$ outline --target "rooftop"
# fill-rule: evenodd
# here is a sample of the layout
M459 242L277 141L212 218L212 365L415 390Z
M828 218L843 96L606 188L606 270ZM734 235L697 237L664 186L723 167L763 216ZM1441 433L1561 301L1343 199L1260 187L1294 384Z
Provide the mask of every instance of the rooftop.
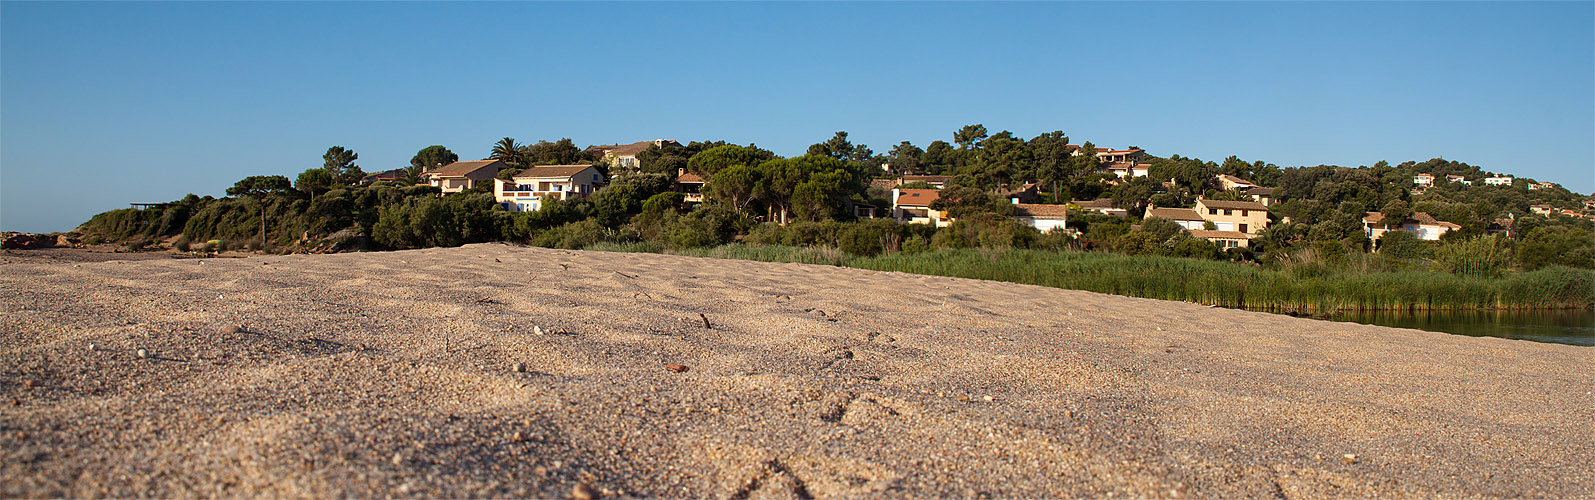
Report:
M513 176L514 179L555 178L568 178L577 174L584 170L595 167L588 165L542 165L528 168Z
M1267 207L1254 201L1231 201L1221 200L1199 199L1197 202L1200 207L1236 210L1247 210L1268 211Z
M1195 210L1186 208L1152 208L1147 211L1146 217L1156 217L1171 220L1182 221L1195 221L1204 220Z
M1062 218L1067 216L1067 207L1063 205L1039 204L1016 204L1015 216L1026 217Z
M939 191L934 189L900 189L894 206L923 206L927 207L933 202L939 198Z
M458 177L465 176L478 170L491 166L500 170L508 167L502 161L488 159L490 160L466 161L459 161L440 167L431 170L426 173L429 175L443 177Z

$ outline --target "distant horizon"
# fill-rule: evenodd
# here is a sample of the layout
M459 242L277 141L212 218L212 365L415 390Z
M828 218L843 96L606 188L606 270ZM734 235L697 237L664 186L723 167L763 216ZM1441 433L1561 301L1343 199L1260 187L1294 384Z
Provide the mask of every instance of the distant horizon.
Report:
M1074 142L1220 161L1230 155L1289 168L1324 164L1351 167L1445 158L1494 172L1556 183L1583 195L1595 187L1595 2L1267 3L545 3L2 3L0 10L0 230L30 232L67 231L105 210L196 195L218 196L246 175L295 175L318 166L330 146L352 148L368 173L403 167L420 148L441 143L463 158L484 158L502 136L526 143L569 138L581 146L654 140L722 140L795 156L841 129L882 155L904 139L922 148L970 123L1028 138L1060 129Z

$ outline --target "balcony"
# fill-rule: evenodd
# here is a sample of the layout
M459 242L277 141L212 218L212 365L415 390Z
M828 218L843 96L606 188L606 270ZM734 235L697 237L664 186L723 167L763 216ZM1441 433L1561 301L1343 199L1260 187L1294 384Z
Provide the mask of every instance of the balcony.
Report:
M581 197L578 193L566 191L503 191L499 198L504 199L540 199L546 196L552 197L557 200L563 200L577 198Z

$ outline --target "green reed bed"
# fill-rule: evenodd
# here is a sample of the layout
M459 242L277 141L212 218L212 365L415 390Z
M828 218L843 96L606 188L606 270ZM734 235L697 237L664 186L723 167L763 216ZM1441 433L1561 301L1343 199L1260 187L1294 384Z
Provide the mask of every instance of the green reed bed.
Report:
M1185 301L1227 307L1290 312L1324 312L1348 310L1433 310L1589 308L1595 305L1595 271L1555 267L1494 277L1467 276L1427 271L1372 272L1334 271L1306 276L1235 263L1159 256L1136 256L1097 252L1062 252L1004 249L943 249L931 252L873 257L852 256L832 248L729 245L711 248L662 250L677 255L772 262L793 262L1010 282L1157 299ZM596 250L658 252L652 245L607 244L590 248Z

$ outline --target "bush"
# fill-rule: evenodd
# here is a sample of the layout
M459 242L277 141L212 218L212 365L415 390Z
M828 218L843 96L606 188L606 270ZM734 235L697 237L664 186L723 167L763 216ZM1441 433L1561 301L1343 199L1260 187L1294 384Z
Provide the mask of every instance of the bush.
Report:
M151 240L145 237L136 237L126 241L124 244L124 248L128 251L136 252L144 249L151 244Z
M1433 245L1418 238L1415 234L1405 231L1391 231L1384 234L1378 242L1378 252L1390 258L1405 259L1421 259L1432 258L1434 252Z
M173 246L176 249L183 252L189 252L191 249L192 241L185 235L180 235L174 242Z

